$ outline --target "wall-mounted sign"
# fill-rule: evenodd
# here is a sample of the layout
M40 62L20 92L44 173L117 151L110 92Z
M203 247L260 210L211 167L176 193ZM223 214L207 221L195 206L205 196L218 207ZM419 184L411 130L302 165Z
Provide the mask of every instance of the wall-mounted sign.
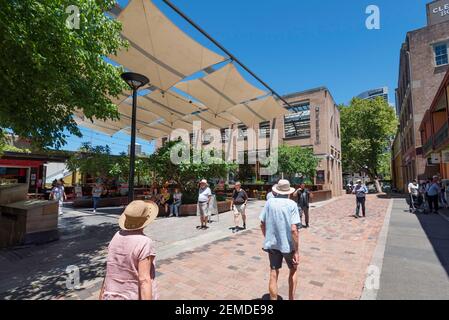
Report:
M442 163L449 163L449 150L445 150L441 153L442 155L441 157Z
M439 1L438 1L427 4L427 13L428 25L432 25L446 21L449 21L449 0L441 0Z
M431 165L440 164L441 162L441 158L440 153L432 153L430 158L428 158L428 164Z

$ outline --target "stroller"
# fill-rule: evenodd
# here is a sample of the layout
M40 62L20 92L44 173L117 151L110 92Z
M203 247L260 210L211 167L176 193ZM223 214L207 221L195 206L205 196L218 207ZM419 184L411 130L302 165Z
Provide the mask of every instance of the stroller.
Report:
M409 212L412 213L421 213L421 214L426 212L426 203L425 203L423 198L421 194L416 197L416 201L414 198L410 193L409 196L407 198L407 203L409 206Z

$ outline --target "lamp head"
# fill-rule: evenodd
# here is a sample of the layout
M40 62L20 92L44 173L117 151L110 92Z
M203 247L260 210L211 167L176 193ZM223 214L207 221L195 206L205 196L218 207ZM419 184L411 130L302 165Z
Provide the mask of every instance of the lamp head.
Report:
M144 86L149 83L149 79L145 76L137 73L130 72L126 72L122 74L121 73L121 78L129 85L131 89L136 90L143 86Z

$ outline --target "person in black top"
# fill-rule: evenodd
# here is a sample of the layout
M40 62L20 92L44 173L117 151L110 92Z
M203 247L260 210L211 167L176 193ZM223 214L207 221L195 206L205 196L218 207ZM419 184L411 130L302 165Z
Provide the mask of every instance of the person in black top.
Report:
M236 232L240 231L239 223L239 219L240 215L242 216L243 224L243 229L246 229L246 215L245 211L248 199L247 193L241 188L241 184L242 183L238 182L235 184L235 189L232 196L231 208L234 212L234 217L235 227L232 232Z
M301 221L302 219L302 215L304 215L305 221L305 226L301 223L300 227L303 227L308 228L309 226L309 214L310 200L312 196L310 192L306 187L304 183L302 183L301 182L299 190L298 188L293 195L298 197L297 198L297 203L301 213Z

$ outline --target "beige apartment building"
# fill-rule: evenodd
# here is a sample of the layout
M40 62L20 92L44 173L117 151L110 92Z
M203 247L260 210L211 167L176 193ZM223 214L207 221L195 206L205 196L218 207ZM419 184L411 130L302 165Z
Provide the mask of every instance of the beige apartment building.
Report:
M278 145L286 144L292 146L311 147L315 155L320 158L314 183L322 190L330 190L333 196L338 196L342 194L343 185L342 176L340 125L340 112L329 90L324 87L314 89L293 93L283 97L291 106L283 105L289 111L288 115L276 118L270 121L266 121L253 126L259 137L257 146L248 146L248 127L242 123L237 123L232 126L232 130L237 129L238 136L234 138L244 144L244 150L248 153L267 150L271 147L269 141L273 138L271 129L276 129L278 133ZM268 183L275 183L281 177L276 175L272 176L262 176L259 164L256 160L253 166L254 181L263 180ZM232 160L237 160L239 156L236 146L229 143L229 138L224 127L221 131L221 143L233 146ZM165 137L157 141L157 146L163 144L169 138ZM210 143L210 137L203 136L203 145ZM190 137L191 143L195 144L192 133ZM224 151L228 147L224 146Z

